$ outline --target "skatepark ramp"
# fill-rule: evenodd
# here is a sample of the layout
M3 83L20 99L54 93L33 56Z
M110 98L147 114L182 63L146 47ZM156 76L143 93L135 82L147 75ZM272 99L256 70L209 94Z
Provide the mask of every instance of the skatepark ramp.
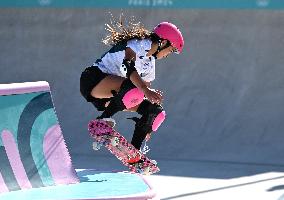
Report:
M88 199L110 199L119 196L123 199L150 199L155 196L147 182L140 176L128 173L98 172L94 170L87 170L83 169L76 172L72 165L71 159L63 137L63 136L53 104L49 84L43 80L38 82L33 82L6 84L0 84L0 199ZM105 184L97 184L103 182Z

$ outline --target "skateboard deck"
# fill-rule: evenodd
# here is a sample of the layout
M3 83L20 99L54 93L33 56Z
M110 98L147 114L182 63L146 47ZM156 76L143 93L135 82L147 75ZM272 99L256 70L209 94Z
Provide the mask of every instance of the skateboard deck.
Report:
M110 126L106 122L102 120L97 119L89 122L88 129L91 137L95 139L94 145L94 149L98 149L102 146L104 146L122 162L126 166L130 169L130 171L142 174L147 175L153 174L158 172L161 170L157 167L157 163L147 158L143 153L138 150L131 144L121 135Z

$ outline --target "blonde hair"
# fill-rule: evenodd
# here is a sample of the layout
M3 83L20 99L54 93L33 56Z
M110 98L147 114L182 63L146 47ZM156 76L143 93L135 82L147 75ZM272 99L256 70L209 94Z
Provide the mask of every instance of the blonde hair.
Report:
M142 23L140 22L136 22L134 17L131 17L128 21L121 13L118 20L115 20L113 16L111 15L112 19L110 20L110 24L105 24L106 26L106 30L111 33L105 37L102 41L104 44L109 45L115 45L121 42L126 41L133 39L143 39L150 38L152 34L152 32L146 29Z

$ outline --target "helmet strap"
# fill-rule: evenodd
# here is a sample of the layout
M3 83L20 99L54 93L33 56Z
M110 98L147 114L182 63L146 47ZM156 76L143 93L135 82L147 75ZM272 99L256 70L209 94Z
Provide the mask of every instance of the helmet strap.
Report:
M157 59L157 54L161 51L169 47L170 45L171 47L171 43L167 40L167 42L165 46L163 48L162 45L162 41L161 38L158 42L158 47L156 51L152 56L156 59Z

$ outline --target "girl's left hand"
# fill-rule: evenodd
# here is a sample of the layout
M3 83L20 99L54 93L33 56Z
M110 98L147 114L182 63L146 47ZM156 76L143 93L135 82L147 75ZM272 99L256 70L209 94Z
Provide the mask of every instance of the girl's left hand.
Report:
M161 105L163 99L162 92L158 90L152 89L145 87L147 88L143 90L145 91L143 91L145 96L150 102L154 104L155 103Z

